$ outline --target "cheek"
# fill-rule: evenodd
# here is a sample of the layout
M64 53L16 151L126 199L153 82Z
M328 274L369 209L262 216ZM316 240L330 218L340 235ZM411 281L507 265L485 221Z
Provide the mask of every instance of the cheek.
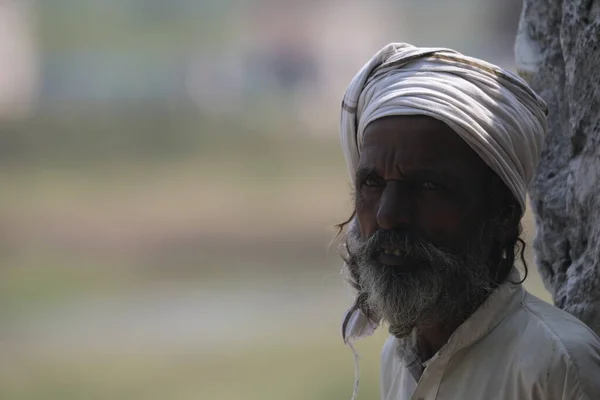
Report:
M468 215L468 211L457 202L443 198L435 192L424 196L419 201L420 205L418 215L419 227L424 230L427 235L440 245L455 247L467 238L470 227Z
M378 229L377 220L377 212L378 202L381 194L380 191L374 189L365 191L361 194L357 194L355 206L356 212L360 227L360 231L363 237L367 237L373 234Z
M459 231L462 225L462 220L464 219L461 212L453 208L445 207L435 207L437 208L421 207L420 218L419 218L424 227L438 234L449 235L454 234Z

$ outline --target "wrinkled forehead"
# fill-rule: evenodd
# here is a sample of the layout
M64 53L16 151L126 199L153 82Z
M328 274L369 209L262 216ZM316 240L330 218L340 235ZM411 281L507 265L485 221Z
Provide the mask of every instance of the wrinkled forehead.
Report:
M365 129L359 164L372 163L391 158L398 159L404 163L437 164L468 163L475 165L485 165L484 161L477 154L458 134L442 121L423 115L404 115L380 118L370 123Z

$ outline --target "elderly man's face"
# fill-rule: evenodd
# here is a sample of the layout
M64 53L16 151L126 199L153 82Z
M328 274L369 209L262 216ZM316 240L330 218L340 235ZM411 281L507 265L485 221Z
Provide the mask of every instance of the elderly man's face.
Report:
M486 199L486 183L492 172L471 148L451 129L440 121L425 116L398 116L376 120L367 127L356 178L356 221L350 225L347 235L347 245L350 256L348 266L371 310L390 323L390 330L398 336L406 335L417 325L435 324L448 320L457 320L474 311L493 285L488 258L494 242L493 225L489 224L490 199Z
M468 145L455 132L442 122L426 116L398 116L376 120L366 128L356 183L356 209L362 235L367 238L379 230L395 230L422 237L438 247L454 252L462 252L467 241L480 222L484 208L484 183L489 174L489 168ZM383 249L380 255L380 263L393 267L402 265L402 257L393 254L396 249Z

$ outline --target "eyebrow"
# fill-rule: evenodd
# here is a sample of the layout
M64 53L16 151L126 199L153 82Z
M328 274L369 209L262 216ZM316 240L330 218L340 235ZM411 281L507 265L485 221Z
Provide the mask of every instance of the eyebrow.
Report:
M409 171L402 177L407 180L431 180L443 183L445 183L462 188L464 187L464 182L459 177L447 170L428 168L420 168ZM360 182L369 177L374 175L381 176L374 167L364 166L358 169L356 173L356 182Z

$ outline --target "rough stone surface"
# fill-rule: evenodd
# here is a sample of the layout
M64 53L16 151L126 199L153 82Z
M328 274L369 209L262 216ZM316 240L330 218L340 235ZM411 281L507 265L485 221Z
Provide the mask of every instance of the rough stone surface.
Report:
M552 294L556 305L576 316L600 334L600 0L524 0L516 47L516 55L519 71L546 101L549 107L549 132L535 179L530 189L531 206L536 220L537 232L534 244L537 264L546 286Z

